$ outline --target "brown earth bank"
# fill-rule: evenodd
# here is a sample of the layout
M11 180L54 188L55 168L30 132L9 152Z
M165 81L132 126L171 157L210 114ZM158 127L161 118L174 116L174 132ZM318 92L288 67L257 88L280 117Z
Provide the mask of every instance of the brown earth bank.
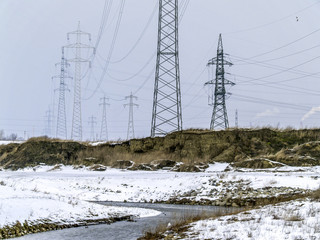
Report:
M206 168L208 163L219 162L231 163L234 167L249 168L268 168L286 165L293 166L311 166L320 165L320 129L294 130L275 130L267 128L263 129L232 129L224 131L196 130L194 129L171 133L164 137L136 139L120 142L113 142L92 146L87 143L44 138L33 138L21 144L0 145L0 166L6 169L16 169L36 166L40 164L53 165L59 164L85 166L98 166L98 169L103 170L103 166L112 166L118 168L132 170L152 170L164 169L178 171L202 171Z

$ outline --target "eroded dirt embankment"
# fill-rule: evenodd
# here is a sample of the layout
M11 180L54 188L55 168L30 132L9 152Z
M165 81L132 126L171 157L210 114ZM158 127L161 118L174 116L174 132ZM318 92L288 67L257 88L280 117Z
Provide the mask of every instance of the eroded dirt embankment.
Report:
M156 170L155 164L150 164L156 160L162 159L185 163L175 171L196 171L206 167L206 163L217 162L225 162L232 163L237 167L262 168L274 167L283 164L294 166L309 166L320 165L320 130L291 130L283 131L267 129L252 130L244 129L235 129L224 131L190 130L170 134L165 137L137 139L122 142L101 144L102 145L94 146L84 143L43 138L35 138L21 144L11 144L0 147L0 166L13 169L39 165L41 163L48 165L62 164L69 165L80 165L91 166L95 164L125 168L131 167L131 170ZM128 163L124 166L119 166L119 160L132 161L134 165ZM196 164L199 168L193 168Z

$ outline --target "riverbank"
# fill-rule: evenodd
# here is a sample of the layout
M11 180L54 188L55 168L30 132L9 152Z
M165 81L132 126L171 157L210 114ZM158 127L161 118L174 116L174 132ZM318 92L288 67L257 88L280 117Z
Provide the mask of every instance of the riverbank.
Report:
M92 225L95 224L110 224L121 221L132 221L133 216L129 215L131 216L112 217L100 219L86 219L80 220L76 223L66 221L65 223L59 222L55 223L50 220L46 219L34 221L29 221L25 220L22 224L18 221L14 224L4 226L4 227L0 228L0 239L4 239L21 237L30 234L39 233L56 230L60 230L68 228L72 228Z
M86 219L100 219L132 215L144 217L160 213L155 211L146 209L132 209L101 206L86 201L159 202L166 202L174 199L178 202L193 204L199 202L208 203L212 205L227 206L233 203L237 199L241 198L244 204L256 199L279 198L285 194L293 196L297 194L305 194L318 188L320 184L320 167L283 167L266 170L233 169L228 164L216 163L207 168L206 172L198 173L184 173L161 170L156 172L144 171L133 171L114 169L109 168L102 172L91 171L87 168L75 169L70 166L63 166L59 168L55 168L48 166L41 166L15 171L4 170L0 172L0 189L1 193L0 200L0 227L15 225L18 220L21 224L26 221L30 223L47 219L56 224L71 223L69 224L80 222Z
M320 202L310 198L306 199L301 199L278 204L267 205L256 209L232 215L206 219L171 227L166 229L162 232L150 233L138 239L143 240L154 239L171 240L179 239L190 240L197 240L206 239L215 240L228 239L239 240L252 239L267 240L271 239L306 240L313 240L320 239L320 229L319 225L320 219Z

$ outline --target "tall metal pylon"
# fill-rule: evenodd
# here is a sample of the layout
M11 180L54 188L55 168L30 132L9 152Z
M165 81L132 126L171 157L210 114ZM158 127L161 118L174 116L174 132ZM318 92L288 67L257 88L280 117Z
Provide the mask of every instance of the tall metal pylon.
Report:
M125 98L126 100L129 99L129 103L128 104L124 104L124 107L129 106L129 117L127 133L127 139L131 139L135 138L134 127L133 111L133 107L138 107L139 105L134 103L133 101L139 99L131 93L130 96L126 96Z
M159 0L159 11L158 34L157 57L154 90L153 109L151 129L151 137L162 136L174 131L182 131L182 125L181 95L180 86L179 56L178 45L178 0Z
M110 105L110 104L107 103L108 99L108 98L104 96L104 97L100 99L101 101L102 102L98 105L102 106L102 116L101 127L100 136L100 140L105 141L109 140L108 139L107 121L106 107Z
M94 127L97 123L96 121L96 117L92 116L89 118L89 123L91 131L90 132L90 139L91 141L95 141L95 134Z
M209 81L204 84L209 86L209 105L213 107L213 111L210 126L210 130L219 129L225 129L229 128L229 124L228 119L226 105L226 97L227 93L224 85L230 85L232 86L236 84L226 79L225 78L225 72L224 65L230 66L234 65L225 59L223 48L222 37L220 33L217 51L217 57L213 58L209 60L207 66L209 69ZM214 70L214 65L217 67ZM214 92L212 91L214 87Z
M66 59L65 58L64 51L64 47L62 47L62 53L61 62L55 65L60 65L60 75L52 77L54 78L58 78L60 81L59 88L57 89L59 92L58 113L57 120L56 137L58 138L67 139L67 124L66 115L65 96L65 92L70 90L67 87L65 80L68 78L72 78L71 77L67 75L67 68L69 65Z
M53 117L52 112L50 106L46 112L45 119L45 128L44 132L45 136L50 137L52 137L52 129Z
M76 42L72 44L65 46L65 48L70 48L75 49L75 56L73 59L69 59L68 62L75 62L74 85L74 98L73 113L72 124L71 139L81 141L82 139L82 125L81 102L81 79L82 81L81 68L82 64L86 62L90 62L89 60L81 57L82 49L92 49L95 51L94 47L87 44L83 44L81 41L81 38L83 35L88 36L90 42L91 40L91 34L87 33L80 30L80 21L78 24L78 28L76 31L70 32L67 35L68 41L71 34L76 36Z
M238 111L236 108L235 117L235 128L238 128L239 127L238 122Z

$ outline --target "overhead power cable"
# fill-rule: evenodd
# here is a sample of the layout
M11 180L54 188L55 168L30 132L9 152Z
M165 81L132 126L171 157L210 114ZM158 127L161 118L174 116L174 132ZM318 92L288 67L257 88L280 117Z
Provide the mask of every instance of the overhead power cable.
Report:
M292 17L293 16L298 16L296 15L307 10L311 8L320 3L318 0L317 2L310 5L300 10L286 16L276 20L272 21L271 22L260 25L253 27L244 29L231 32L224 33L224 35L231 34L240 33L244 32L251 31L263 28L268 26L282 21Z
M182 3L180 7L181 11L180 9L179 23L181 22L188 7L190 0L185 0L185 2L182 2Z
M119 9L119 13L112 41L108 56L106 60L105 65L98 83L95 89L89 97L85 98L85 100L88 100L92 98L98 90L100 87L104 79L106 73L108 69L111 57L112 56L115 45L117 38L121 22L124 8L125 4L125 0L121 0Z
M102 16L100 26L98 33L98 35L95 46L95 49L98 49L99 44L106 26L106 24L110 15L111 8L112 6L113 0L105 0L105 2Z
M314 34L320 31L320 28L317 29L312 32L297 39L293 41L279 47L263 53L261 53L257 55L253 56L249 58L247 58L247 60L254 59L252 58L257 58L263 56L277 51L281 49L285 48L298 42L305 39Z
M272 58L260 61L255 61L258 63L267 63L269 62L278 60L290 57L296 55L312 50L316 48L320 47L320 44L316 45L312 47L302 50L292 53L287 55L274 58ZM239 65L245 65L245 63L244 64L236 64ZM250 60L246 59L244 60L248 61ZM246 63L247 64L253 64L251 63Z
M127 81L131 80L141 74L152 61L156 55L156 50L152 55L142 67L141 69L140 69L135 73L129 77L121 79L119 78L117 78L111 75L110 72L107 72L107 75L112 79L116 81L122 81L120 82Z
M305 61L294 66L289 68L285 68L280 71L273 74L272 74L265 76L257 78L253 78L252 80L245 81L248 82L252 82L257 81L268 78L281 74L285 72L290 72L290 71L295 69L296 68L304 65L313 61L315 61L315 60L320 58L320 56L318 56L313 58L306 61ZM305 75L309 76L314 74L307 73L304 73L300 75ZM244 81L243 83L245 83Z
M274 101L272 100L259 98L246 96L237 94L233 94L233 98L237 98L239 100L247 100L250 102L258 103L262 103L268 105L284 107L299 110L308 110L311 108L307 106L305 106L294 104L289 103Z
M109 62L113 64L121 62L127 58L135 49L138 45L142 39L150 25L154 17L158 7L158 2L157 2L146 24L137 40L132 47L128 52L127 54L126 54L121 58L117 60Z

